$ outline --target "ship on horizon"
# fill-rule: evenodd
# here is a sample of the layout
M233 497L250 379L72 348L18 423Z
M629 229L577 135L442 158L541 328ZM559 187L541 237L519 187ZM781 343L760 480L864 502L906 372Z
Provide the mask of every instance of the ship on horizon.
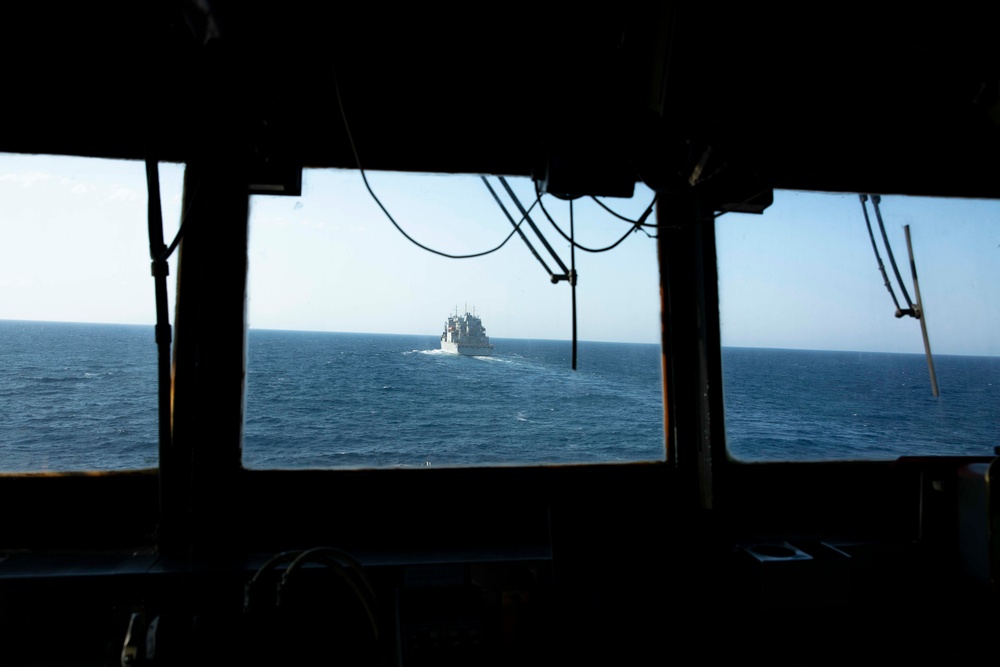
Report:
M471 356L488 356L493 354L494 347L490 342L482 323L481 318L467 310L465 315L459 316L456 308L455 314L448 317L441 338L441 349L446 352Z

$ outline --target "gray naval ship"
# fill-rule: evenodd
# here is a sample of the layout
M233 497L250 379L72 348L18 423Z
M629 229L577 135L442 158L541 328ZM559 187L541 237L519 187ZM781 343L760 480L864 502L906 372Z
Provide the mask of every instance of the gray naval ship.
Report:
M441 338L441 349L447 352L458 354L474 356L487 356L492 355L494 347L490 342L480 317L467 311L465 315L459 316L456 308L455 314L448 317Z

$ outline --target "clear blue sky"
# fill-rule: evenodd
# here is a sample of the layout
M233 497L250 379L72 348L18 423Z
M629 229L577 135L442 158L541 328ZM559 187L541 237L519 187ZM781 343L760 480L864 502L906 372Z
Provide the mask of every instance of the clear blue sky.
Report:
M438 335L447 313L467 305L481 314L491 337L567 339L570 334L570 290L565 282L554 286L517 236L494 255L469 261L436 257L411 245L390 224L370 198L356 171L307 171L302 198L254 197L251 204L250 327ZM919 324L911 319L896 320L871 249L857 196L778 192L775 203L763 216L730 214L717 221L724 345L921 352ZM146 232L145 184L143 164L52 157L0 155L0 318L152 324L154 311ZM883 197L882 212L908 289L911 281L901 225L910 224L934 352L1000 355L1000 300L991 292L1000 282L1000 204L988 202ZM370 183L400 224L420 242L450 253L477 252L497 245L512 229L478 178L370 173ZM659 301L655 242L637 232L612 252L596 255L577 251L580 339L657 342ZM585 199L575 206L578 242L593 247L608 245L629 228ZM172 236L179 219L182 166L160 165L167 235ZM605 200L630 218L639 215L653 195L641 186L632 201ZM564 261L569 262L569 247L540 215L534 217ZM546 197L550 211L568 231L568 204ZM513 185L527 206L533 199L532 183L523 178Z
M902 352L924 352L919 322L911 318L894 318L895 307L879 273L858 195L776 192L774 205L761 216L724 216L716 221L723 345ZM1000 355L1000 299L995 291L1000 284L1000 202L883 196L880 207L896 262L911 297L915 299L903 227L909 224L932 349L935 353ZM882 259L901 304L906 307L891 268L870 202L869 214Z

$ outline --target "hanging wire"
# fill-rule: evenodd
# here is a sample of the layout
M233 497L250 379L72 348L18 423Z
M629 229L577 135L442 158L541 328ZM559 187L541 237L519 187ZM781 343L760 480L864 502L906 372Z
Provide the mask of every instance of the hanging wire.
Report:
M524 213L529 224L564 272L564 275L552 274L547 265L523 233L520 235L529 249L550 275L553 284L566 279L571 285L572 336L571 347L571 370L577 370L578 333L577 324L577 304L576 297L577 275L575 264L575 249L578 245L574 239L575 232L573 198L567 198L569 206L570 236L566 237L570 244L570 267L567 268L525 211L516 195L503 177L498 177L501 183L516 206ZM484 176L483 181L501 209L513 224L513 218L507 210L502 201ZM546 211L546 217L553 221ZM634 226L630 233L636 229Z
M364 184L371 197L400 234L417 247L437 255L454 259L468 259L488 255L501 249L517 232L556 282L556 277L527 240L520 228L527 221L567 276L569 271L530 218L530 212L537 206L541 207L546 216L563 238L570 240L568 236L561 230L544 208L542 201L542 193L536 189L536 200L525 210L502 176L498 177L522 214L521 220L514 224L514 229L500 244L486 251L461 255L448 253L426 246L409 235L397 222L374 192L367 178L366 172L362 165L346 113L338 80L334 70L334 86L337 96L338 106L353 155ZM633 224L633 228L612 245L602 249L591 249L571 241L572 245L584 251L593 253L604 252L615 248L632 232L641 230L650 238L656 238L642 228L647 226L656 227L645 222L653 209L657 199L655 195L648 207L636 222L617 213L595 198L591 197L596 203L612 215L622 220ZM505 214L513 222L512 218L484 177L482 178ZM558 199L571 201L580 197L568 197L551 194Z
M162 528L165 499L163 470L170 467L169 458L172 445L171 398L171 346L172 336L167 299L167 277L169 270L163 239L161 200L158 170L158 163L155 158L147 154L145 165L147 185L147 223L152 274L154 281L156 319L154 338L157 347L158 441L158 458L160 467L159 498Z
M551 270L544 260L535 249L527 237L520 228L520 226L514 219L507 209L500 198L490 184L485 176L481 177L483 182L504 214L515 228L513 229L517 232L528 248L545 270L548 275L553 275Z
M915 305L910 299L895 262L885 229L879 206L880 202L880 195L868 195L861 193L859 198L863 211L869 238L878 263L878 267L886 287L896 307L895 315L898 319L906 315L919 319L929 372L933 397L939 397L939 391L926 322L921 302L918 278L910 235L909 225L904 225L904 230L916 301ZM908 305L908 309L901 309L879 253L867 209L866 201L871 198L885 247L901 290Z
M277 596L280 602L282 590L286 588L295 572L310 563L318 561L348 584L367 614L375 641L381 640L382 632L378 599L360 564L345 551L332 547L318 547L303 551L295 557L284 572L277 587Z
M512 237L518 230L521 224L528 218L528 214L540 200L540 195L517 224L512 232L506 236L500 244L485 251L462 255L448 253L434 249L421 243L409 235L396 221L374 192L367 178L366 171L362 166L358 151L350 127L344 105L338 79L334 70L333 78L339 109L351 150L367 191L386 217L403 237L418 247L428 252L451 259L467 259L485 256L500 250Z
M655 195L647 208L638 220L632 220L620 214L613 210L601 201L595 197L591 196L590 199L610 214L615 217L623 221L628 222L636 226L643 226L656 227L656 224L647 224L645 221L651 213L657 200L658 195Z
M619 245L632 234L642 229L637 222L632 226L625 234L616 241L607 247L594 249L582 245L576 242L559 227L547 210L542 202L539 203L540 207L547 219L561 236L571 244L571 248L577 248L583 251L593 253L600 253L610 251Z
M380 609L376 595L360 564L345 551L331 547L319 547L302 551L289 551L278 553L263 564L244 587L244 613L256 612L273 606L277 607L282 605L282 593L287 590L289 583L297 571L310 564L321 564L347 584L365 611L375 640L379 641L383 634ZM277 567L287 564L274 589L268 596L266 603L259 601L263 579L273 571L277 577Z
M261 604L258 599L259 595L258 590L261 586L260 582L270 570L274 569L281 564L288 563L296 559L302 553L298 551L281 552L272 557L261 566L257 570L251 580L246 583L244 587L244 613L256 612ZM272 595L268 602L274 604L274 596Z
M880 199L880 195L870 195L876 215L885 247L888 256L896 278L909 309L911 316L913 313L913 304L902 280L886 233L879 207Z
M859 198L861 203L868 232L872 247L877 260L879 270L883 278L885 286L890 294L894 304L895 304L897 312L901 312L901 308L885 269L884 265L879 252L872 228L866 204L868 197L866 194L859 194Z
M191 196L188 200L187 207L183 212L178 230L173 240L170 245L164 248L160 258L165 261L170 258L182 239L189 218L189 214L199 191L200 183L200 179L194 186Z
M564 276L568 276L569 271L565 264L551 246L545 237L535 224L529 214L522 205L516 195L503 176L499 176L498 179L517 208L521 211L529 225L539 239L559 266L563 272ZM557 281L557 276L552 277L553 282Z

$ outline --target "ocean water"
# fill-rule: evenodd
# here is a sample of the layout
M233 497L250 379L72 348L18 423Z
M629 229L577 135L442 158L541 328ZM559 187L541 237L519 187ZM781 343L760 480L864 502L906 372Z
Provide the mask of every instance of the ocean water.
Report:
M894 459L900 456L994 456L994 448L1000 445L1000 357L935 355L934 362L941 396L933 397L925 355L857 352L736 348L723 348L723 362L727 443L733 457L750 460L769 460Z
M68 471L156 467L157 461L156 351L151 327L90 324L0 321L0 471Z
M493 357L463 357L439 352L437 337L266 331L249 333L244 464L252 468L446 466L653 461L664 459L659 352L657 345L581 342L578 372L570 371L570 345L564 341L496 340ZM932 398L922 355L728 348L723 351L727 443L733 457L750 460L892 459L904 455L991 455L1000 441L1000 358L936 356L941 398ZM156 354L151 327L0 321L0 471L62 471L147 468L157 465Z
M569 342L493 339L495 354L489 357L467 357L441 352L437 336L413 336L251 331L248 354L248 391L243 460L248 467L300 467L462 465L487 465L664 460L658 346L609 343L580 343L578 372L571 371Z

